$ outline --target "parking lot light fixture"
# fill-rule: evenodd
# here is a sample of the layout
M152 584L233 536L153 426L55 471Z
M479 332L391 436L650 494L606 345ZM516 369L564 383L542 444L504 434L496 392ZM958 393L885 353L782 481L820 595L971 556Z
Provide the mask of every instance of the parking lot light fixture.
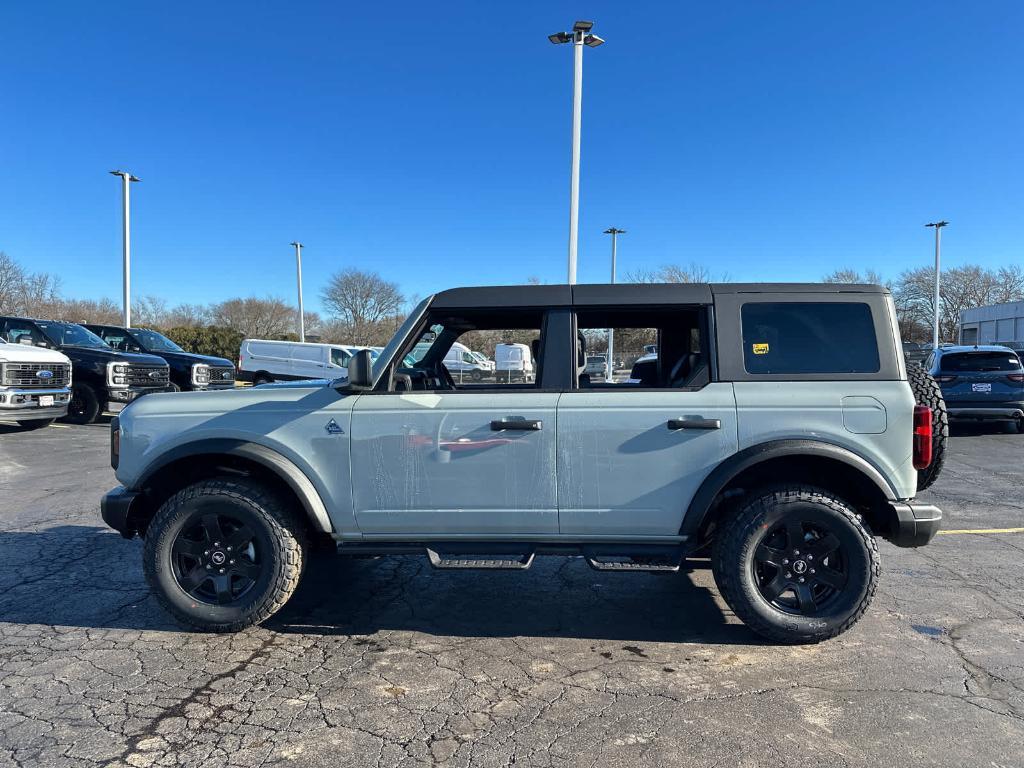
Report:
M573 43L574 53L574 74L571 175L570 192L570 217L568 255L568 284L576 284L578 241L578 215L582 89L583 46L596 47L606 42L601 38L592 34L593 21L576 21L571 32L558 32L547 37L554 44Z
M617 235L626 233L626 230L613 227L608 228L603 233L612 235L611 260L611 284L615 284L616 280L617 248ZM608 361L609 381L612 381L614 370L614 328L608 328Z
M303 301L302 278L301 255L302 244L296 241L291 243L295 250L297 274L298 312L298 333L300 342L305 342L304 316Z
M929 223L924 226L935 228L935 258L934 275L933 338L933 349L938 349L940 344L939 333L940 309L940 253L941 231L943 227L947 226L949 222L940 219L940 221Z
M125 170L114 170L109 173L122 178L122 210L123 260L123 310L122 319L124 327L131 327L130 282L130 183L141 180Z

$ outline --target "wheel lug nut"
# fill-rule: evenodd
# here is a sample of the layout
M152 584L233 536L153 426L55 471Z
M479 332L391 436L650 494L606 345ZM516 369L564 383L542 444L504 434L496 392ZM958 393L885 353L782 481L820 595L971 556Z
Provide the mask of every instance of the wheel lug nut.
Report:
M781 562L785 565L789 564L789 559L785 558Z
M210 555L209 550L205 550L204 553L204 555Z
M234 564L235 562L234 558L233 560L232 558L229 562L230 564Z
M785 577L788 579L792 578L792 573L788 572L786 572Z
M800 555L800 551L798 550L794 550L794 555L798 556Z
M220 546L220 542L219 541L215 541L214 544L215 547L219 547Z
M220 570L219 568L219 573L223 574L225 571L224 567L223 569L222 567ZM802 579L801 580L802 582Z
M805 580L804 577L800 577L799 579L799 583L804 583Z
M811 574L815 574L816 572L816 570L812 568L810 571Z
M813 555L809 554L808 553L807 558L808 561L813 560Z
M230 546L229 545L226 549L228 552L232 551L232 547Z
M206 564L205 568L208 570L211 569L211 565L210 564Z

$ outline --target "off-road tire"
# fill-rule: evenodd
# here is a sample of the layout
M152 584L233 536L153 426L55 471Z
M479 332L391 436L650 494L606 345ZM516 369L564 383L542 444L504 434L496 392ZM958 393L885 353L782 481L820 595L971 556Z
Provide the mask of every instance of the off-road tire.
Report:
M944 466L946 446L949 434L949 426L947 410L941 389L929 372L919 365L909 365L908 370L908 378L917 404L929 407L932 412L932 461L928 467L917 471L917 490L924 490L931 486L938 478Z
M181 392L182 388L174 382L170 382L168 385L168 390L171 392Z
M273 383L274 379L266 374L260 373L255 376L253 380L253 386L258 386L264 384Z
M816 643L837 636L854 625L868 608L876 591L880 568L877 543L858 515L843 501L824 490L809 486L782 486L758 490L742 502L717 533L712 550L712 570L721 595L736 615L755 633L773 642L785 644L805 644ZM772 605L760 591L755 573L754 554L771 527L786 519L788 515L822 522L840 541L842 558L847 571L847 583L818 614L811 616L786 612Z
M99 417L102 411L102 407L99 397L94 389L89 384L73 384L68 414L61 419L74 425L84 425L94 423ZM71 412L72 407L79 409L75 414Z
M55 419L53 418L43 419L21 420L17 421L17 423L23 430L30 431L44 428L49 426L54 423Z
M306 533L304 527L278 495L264 485L247 479L217 478L198 482L179 491L162 504L147 528L143 554L143 562L145 577L161 605L181 623L206 632L235 632L264 621L284 606L297 587L306 561ZM239 517L256 532L262 564L261 575L251 590L234 601L220 605L196 599L182 588L175 575L172 550L176 537L186 526L195 522L197 516L212 510Z

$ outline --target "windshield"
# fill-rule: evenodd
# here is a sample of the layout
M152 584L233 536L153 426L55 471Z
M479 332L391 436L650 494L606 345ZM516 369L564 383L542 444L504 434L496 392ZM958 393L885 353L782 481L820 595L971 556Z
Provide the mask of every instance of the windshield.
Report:
M473 351L471 353L475 358L481 362L487 362L488 358L480 352Z
M373 374L375 380L382 374L382 366L394 356L398 347L412 329L420 320L429 302L430 296L419 303L408 316L381 352L378 358L374 361Z
M146 351L153 352L167 351L174 352L185 352L182 348L166 337L157 332L149 330L140 330L132 329L131 333Z
M40 321L36 323L52 343L56 345L106 349L112 349L102 339L78 324L59 322Z
M941 359L941 372L967 372L971 371L980 372L1016 372L1021 370L1022 366L1019 357L1012 351L1001 352L997 351L981 351L977 352L956 353L943 355Z

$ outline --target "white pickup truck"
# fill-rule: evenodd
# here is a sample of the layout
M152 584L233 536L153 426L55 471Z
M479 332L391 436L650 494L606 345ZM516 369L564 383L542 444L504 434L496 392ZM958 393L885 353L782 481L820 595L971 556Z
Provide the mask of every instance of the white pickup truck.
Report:
M56 419L66 415L70 399L71 363L68 357L58 351L22 344L7 343L0 339L0 423L15 423L26 429L35 429L48 426Z

